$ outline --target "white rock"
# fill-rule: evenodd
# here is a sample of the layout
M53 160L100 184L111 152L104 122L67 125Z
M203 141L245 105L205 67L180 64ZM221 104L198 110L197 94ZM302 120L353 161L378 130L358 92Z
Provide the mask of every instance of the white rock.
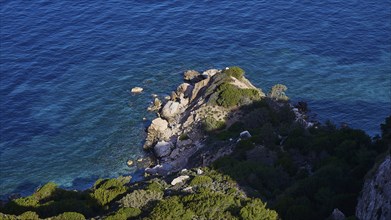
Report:
M128 166L132 166L134 163L132 160L128 160L127 163Z
M173 186L179 183L181 183L187 179L191 178L187 175L183 175L178 177L173 180L172 179L171 185L173 185Z
M157 118L153 120L151 125L150 128L157 131L165 131L168 127L168 122L165 120L161 118Z
M202 175L203 173L203 171L202 170L198 168L197 171L197 175Z
M220 72L219 70L215 69L210 69L205 71L202 73L202 76L205 78L211 77Z
M175 115L179 113L179 107L180 103L172 101L168 101L164 107L163 106L162 112L162 116L166 118L171 118L175 116Z
M154 152L157 158L158 157L162 157L170 155L171 151L172 147L173 149L173 144L171 142L161 141L154 146Z
M143 90L143 88L139 87L135 87L131 89L131 92L134 93L141 93Z

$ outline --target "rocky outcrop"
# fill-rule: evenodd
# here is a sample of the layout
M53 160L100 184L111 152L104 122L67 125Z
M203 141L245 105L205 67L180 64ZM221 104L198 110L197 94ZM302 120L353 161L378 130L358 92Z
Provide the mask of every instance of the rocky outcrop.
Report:
M214 160L231 152L232 148L228 146L221 150L215 149L217 152L209 152L205 147L206 134L202 123L207 118L224 123L232 109L209 103L210 96L218 96L216 92L221 84L228 82L236 82L230 75L224 75L222 71L215 69L204 71L202 75L195 71L185 71L184 76L185 82L181 84L173 91L169 101L162 105L163 106L158 112L158 118L152 121L152 125L148 128L148 132L144 149L152 148L155 156L158 160L158 164L153 167L146 169L146 173L165 175L172 172L178 171L188 166L190 158L200 157L200 151L204 155L210 156L203 156L200 163L205 164L209 164ZM240 89L252 89L256 88L244 77L241 81L233 85ZM252 136L246 133L243 138Z
M365 181L361 196L358 201L358 204L356 210L356 217L361 220L370 220L374 219L379 220L387 220L391 219L391 156L388 154L375 171L374 174Z

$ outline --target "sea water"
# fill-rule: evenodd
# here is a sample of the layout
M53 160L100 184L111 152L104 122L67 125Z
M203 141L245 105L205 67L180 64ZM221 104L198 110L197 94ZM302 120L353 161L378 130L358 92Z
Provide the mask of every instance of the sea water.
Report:
M98 178L132 174L136 168L128 168L125 161L143 156L142 145L148 123L142 118L153 119L154 115L146 111L154 93L162 97L169 94L182 80L182 73L189 69L203 70L236 65L243 67L248 78L266 93L274 84L281 83L288 86L287 94L294 101L306 101L319 120L332 119L337 125L343 122L354 128L363 129L373 136L380 133L379 125L391 111L391 2L386 0L348 1L327 0L323 1L145 1L110 0L106 1L33 1L7 0L1 1L0 40L0 91L1 95L0 112L0 193L3 197L12 193L30 194L36 187L52 180L64 188L83 189L89 187ZM144 93L132 96L130 89L136 86L144 87Z

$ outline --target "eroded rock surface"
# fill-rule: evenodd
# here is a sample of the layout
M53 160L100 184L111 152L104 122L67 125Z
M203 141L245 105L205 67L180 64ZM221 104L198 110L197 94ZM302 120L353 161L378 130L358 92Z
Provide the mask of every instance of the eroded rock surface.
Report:
M356 210L356 215L358 219L363 220L370 220L374 219L379 220L387 220L391 219L391 157L389 154L381 163L376 170L374 174L365 181L361 196L359 199L358 204Z

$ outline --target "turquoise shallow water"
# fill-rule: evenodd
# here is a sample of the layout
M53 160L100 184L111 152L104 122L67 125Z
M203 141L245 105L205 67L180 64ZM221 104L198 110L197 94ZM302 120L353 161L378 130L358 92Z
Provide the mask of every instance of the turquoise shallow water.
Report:
M346 122L352 127L364 129L371 135L379 134L379 125L391 111L391 3L387 1L360 1L344 2L327 0L322 2L298 1L189 1L178 3L160 3L145 1L123 1L85 2L67 1L56 2L40 1L1 1L0 40L0 63L1 67L0 84L0 135L0 194L4 195L15 192L28 193L47 181L54 181L64 187L83 189L89 186L99 177L112 177L123 174L132 174L135 170L126 166L126 161L143 155L142 142L145 136L144 129L147 124L142 118L152 119L153 115L146 112L153 92L162 96L171 92L181 81L181 74L188 69L204 70L210 68L221 68L232 65L242 66L247 71L247 77L257 86L266 91L277 82L288 85L288 94L295 101L306 100L319 120L331 119L337 123ZM142 86L146 91L139 95L132 95L128 90L135 86Z

